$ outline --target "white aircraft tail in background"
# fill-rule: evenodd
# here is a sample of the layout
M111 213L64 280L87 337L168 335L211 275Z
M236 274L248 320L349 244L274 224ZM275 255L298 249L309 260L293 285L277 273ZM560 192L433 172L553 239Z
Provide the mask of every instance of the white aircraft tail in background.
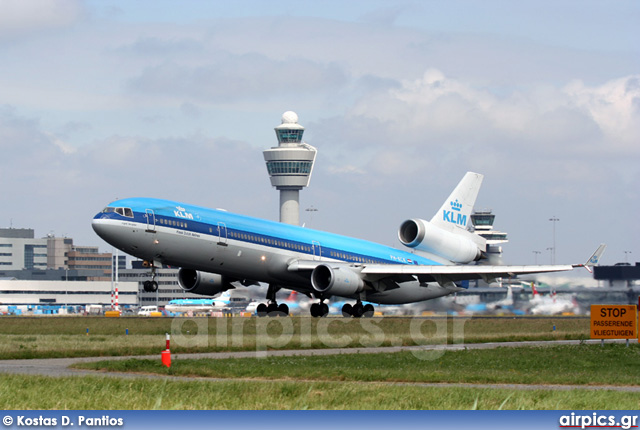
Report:
M587 261L587 262L581 265L574 265L574 267L585 267L591 274L592 272L592 267L599 265L599 263L600 259L606 248L606 244L600 244L600 245Z

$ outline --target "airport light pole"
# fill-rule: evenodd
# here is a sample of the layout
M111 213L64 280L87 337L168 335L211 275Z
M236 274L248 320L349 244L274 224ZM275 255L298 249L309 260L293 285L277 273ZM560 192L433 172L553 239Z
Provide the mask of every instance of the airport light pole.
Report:
M550 263L553 264L553 252L554 248L553 247L549 247L545 249L548 251L550 251Z
M304 210L307 212L309 212L310 216L310 224L312 223L313 217L314 212L318 212L318 209L317 209L312 206Z
M537 266L538 262L538 255L542 253L539 251L534 251L536 250L532 251L534 253L535 257L535 263Z
M629 263L628 262L628 255L632 253L631 251L624 251L625 255L625 262Z
M552 263L550 264L555 264L556 258L556 222L561 220L555 216L554 216L548 220L553 223L553 239L552 258Z

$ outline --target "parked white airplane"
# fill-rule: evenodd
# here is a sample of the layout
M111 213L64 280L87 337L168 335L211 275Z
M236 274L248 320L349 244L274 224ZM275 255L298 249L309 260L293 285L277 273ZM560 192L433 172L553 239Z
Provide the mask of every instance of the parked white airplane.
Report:
M505 298L495 301L486 303L478 301L473 303L469 303L464 306L463 314L469 315L493 313L499 311L509 311L514 312L513 307L514 303L512 287L508 286L507 294ZM454 302L458 305L461 304L455 300ZM459 299L458 295L455 299Z
M501 309L510 309L513 307L514 303L512 287L507 285L508 292L507 290L507 296L503 299L488 303L487 304L487 310L491 311L495 311Z
M404 304L436 298L457 292L468 287L468 280L481 278L488 282L497 278L532 273L565 271L581 265L502 266L469 264L487 257L485 239L466 230L483 177L479 174L468 172L431 220L411 219L401 223L398 236L406 251L362 240L256 218L164 200L136 198L115 201L94 217L92 225L96 233L114 247L152 263L152 275L155 283L155 267L164 264L181 267L178 277L180 286L187 292L211 296L239 285L251 285L261 282L269 284L266 299L257 309L259 316L276 310L288 315L287 305L276 303L276 292L281 288L291 289L321 300L310 307L311 316L326 316L330 310L325 300L332 296L344 297L355 301L348 314L358 317L364 314L363 301L381 304Z
M562 298L558 298L556 293L552 292L549 296L542 296L537 290L534 283L531 284L533 294L529 311L533 315L558 315L564 313L578 313L580 307L574 297L570 299Z

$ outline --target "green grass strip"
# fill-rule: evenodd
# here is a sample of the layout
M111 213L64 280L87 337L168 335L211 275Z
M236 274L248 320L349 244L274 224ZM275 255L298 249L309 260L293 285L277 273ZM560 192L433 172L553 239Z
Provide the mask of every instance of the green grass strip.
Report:
M488 383L511 384L625 385L640 385L640 347L636 344L628 348L621 344L607 344L604 348L598 345L586 345L528 348L502 348L482 350L406 352L378 354L357 354L230 359L174 359L170 369L161 366L159 354L157 360L141 360L137 359L106 361L78 364L80 368L121 372L138 372L165 375L210 377L216 378L287 379L312 381L407 382Z
M392 386L375 384L325 382L217 381L177 381L96 377L66 377L62 378L0 374L0 408L6 409L118 409L139 410L162 409L347 409L388 409L399 410L414 409L431 410L454 409L577 409L638 409L638 394L604 391L590 391L586 390L558 391L542 390L524 391L504 389L404 386Z
M388 318L354 319L332 318L315 319L304 317L282 318L133 318L65 317L32 318L26 317L3 317L0 321L0 359L136 355L154 354L165 348L165 332L172 335L172 349L175 353L237 351L255 351L259 349L294 349L377 346L402 346L429 344L494 342L524 340L559 340L588 338L590 320L583 318L552 318L548 319L526 318L519 319L507 318Z

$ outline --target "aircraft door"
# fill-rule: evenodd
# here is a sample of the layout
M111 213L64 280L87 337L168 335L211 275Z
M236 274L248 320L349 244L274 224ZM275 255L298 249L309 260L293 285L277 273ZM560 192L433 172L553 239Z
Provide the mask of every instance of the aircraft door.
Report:
M320 243L316 241L312 241L313 260L315 261L319 261L321 258L321 245Z
M150 232L155 233L156 231L156 221L154 211L150 209L146 209L146 213L145 215L147 222L146 232Z
M227 246L227 229L225 224L219 221L218 226L218 236L219 234L218 241L218 245L225 246Z

